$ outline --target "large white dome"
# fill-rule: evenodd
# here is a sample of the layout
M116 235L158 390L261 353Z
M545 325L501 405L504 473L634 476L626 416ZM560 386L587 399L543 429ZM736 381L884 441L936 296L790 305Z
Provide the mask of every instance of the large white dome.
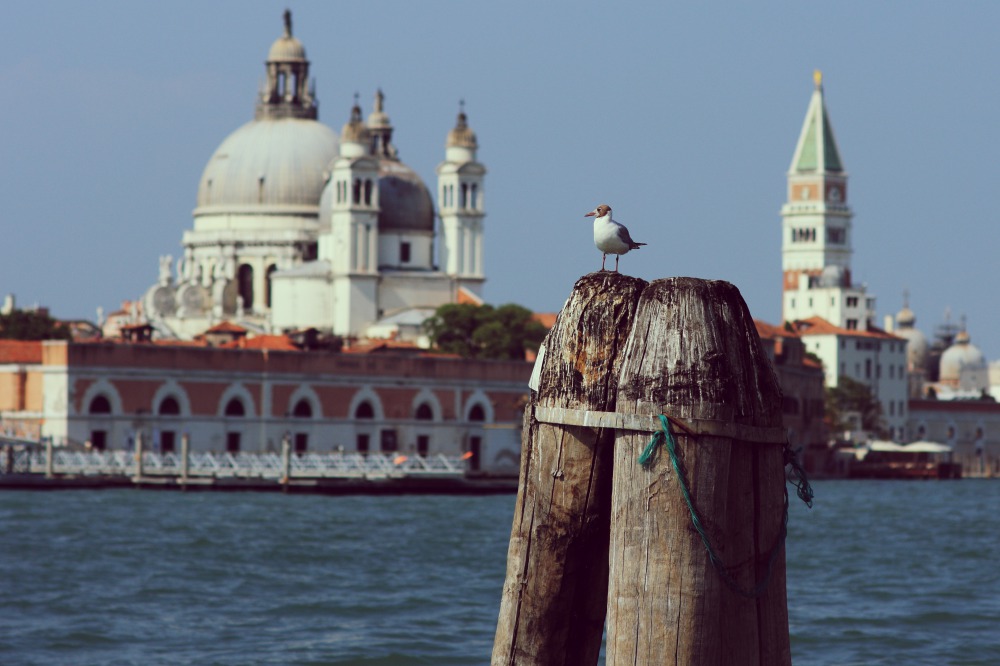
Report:
M320 197L325 183L325 168L338 155L338 139L334 130L315 120L296 118L255 120L243 125L224 140L212 156L205 168L200 181L195 216L233 213L252 214L304 214L317 215Z
M979 348L972 344L967 333L963 332L957 335L955 343L942 354L940 361L940 382L959 382L962 372L977 371L984 371L987 367L985 357Z

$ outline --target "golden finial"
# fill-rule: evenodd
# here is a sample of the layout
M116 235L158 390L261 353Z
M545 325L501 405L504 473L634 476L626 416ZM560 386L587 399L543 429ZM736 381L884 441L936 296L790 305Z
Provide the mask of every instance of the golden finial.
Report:
M814 81L817 88L822 88L822 74L821 70L817 69L814 72Z

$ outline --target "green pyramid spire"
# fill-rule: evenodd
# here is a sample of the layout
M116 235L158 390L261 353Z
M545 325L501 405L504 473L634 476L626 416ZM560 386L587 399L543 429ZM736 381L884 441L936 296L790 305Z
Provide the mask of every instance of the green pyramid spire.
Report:
M808 108L803 126L790 169L791 172L834 173L844 172L839 153L823 98L822 76L818 69L814 75L816 86Z

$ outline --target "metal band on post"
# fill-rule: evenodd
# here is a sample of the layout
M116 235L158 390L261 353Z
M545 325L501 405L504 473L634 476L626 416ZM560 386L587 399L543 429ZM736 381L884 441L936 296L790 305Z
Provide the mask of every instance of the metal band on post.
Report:
M540 422L561 425L567 425L598 428L610 428L643 432L654 432L661 429L659 415L626 414L614 412L605 412L553 407L535 406L535 418ZM706 419L688 419L684 420L667 415L668 420L680 429L679 435L719 437L758 444L772 444L784 446L787 440L787 434L783 428L753 426L726 421Z

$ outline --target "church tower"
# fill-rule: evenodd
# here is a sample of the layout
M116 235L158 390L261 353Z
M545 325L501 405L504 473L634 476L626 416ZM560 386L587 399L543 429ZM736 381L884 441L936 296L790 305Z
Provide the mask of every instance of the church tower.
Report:
M379 162L371 153L372 134L362 118L360 107L356 99L349 120L342 129L340 145L340 156L333 164L328 190L332 190L333 199L329 233L321 236L321 257L330 261L333 290L333 333L345 335L355 335L367 324L377 319L377 293L379 265Z
M781 208L782 219L783 319L787 321L818 316L841 328L866 331L874 315L874 298L865 294L865 288L851 284L851 228L852 214L847 197L847 177L825 105L821 72L814 73L815 87L787 176L787 201Z
M485 275L483 265L483 219L485 215L483 203L485 167L476 160L477 140L475 133L468 127L464 104L460 104L460 109L455 127L449 132L446 142L446 159L437 167L439 207L444 238L441 249L441 271L456 280L457 285L466 288L480 297Z

